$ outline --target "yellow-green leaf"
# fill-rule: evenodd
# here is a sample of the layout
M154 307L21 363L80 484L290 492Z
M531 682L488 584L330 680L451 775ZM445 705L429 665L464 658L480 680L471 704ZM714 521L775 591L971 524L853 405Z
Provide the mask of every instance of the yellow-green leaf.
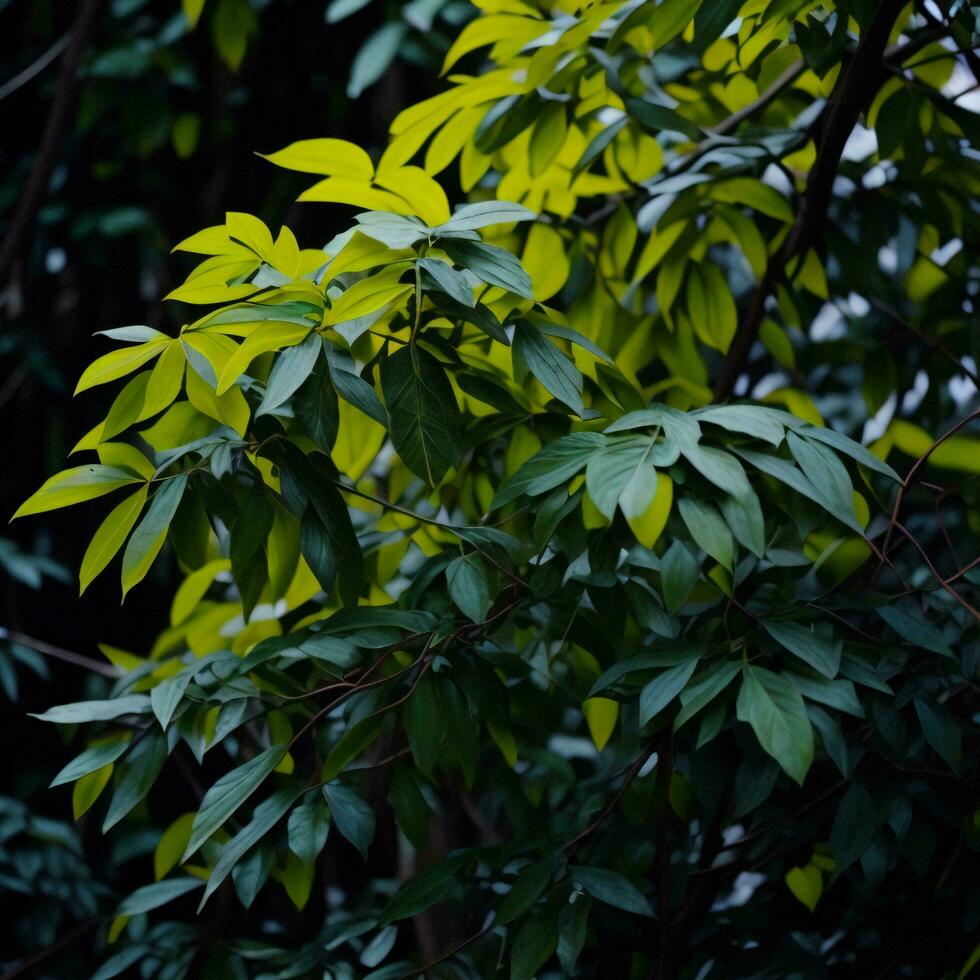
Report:
M13 516L15 518L57 509L96 498L123 486L138 482L138 478L131 473L117 467L98 464L89 464L65 470L51 477L26 501L20 506Z
M114 508L97 530L83 557L79 577L81 594L117 553L138 519L148 494L148 487L144 485Z
M602 697L587 698L583 703L582 708L592 739L600 753L607 743L613 732L619 715L619 703L614 700Z

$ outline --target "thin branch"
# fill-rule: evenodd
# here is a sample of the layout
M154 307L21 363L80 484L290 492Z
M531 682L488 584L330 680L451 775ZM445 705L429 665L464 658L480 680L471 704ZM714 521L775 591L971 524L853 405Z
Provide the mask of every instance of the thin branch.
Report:
M833 184L844 147L866 102L871 99L887 73L884 60L889 35L903 6L902 0L879 0L868 28L861 37L850 64L842 74L827 108L814 164L809 173L795 222L783 243L770 257L763 275L751 299L720 370L715 387L715 399L723 402L731 396L735 384L745 367L762 325L767 300L784 276L790 260L804 253L819 240L825 221Z
M81 667L114 679L120 677L124 672L113 665L106 664L86 656L48 643L34 638L20 632L0 627L0 640L6 640L29 648L45 656Z
M980 612L961 596L938 571L925 550L914 536L900 523L896 521L894 526L913 544L932 574L940 585L961 607L972 615L980 623Z
M742 122L770 104L781 92L803 74L806 67L805 62L801 59L788 66L784 71L757 99L732 114L707 130L716 135L725 135L738 127Z
M37 213L43 202L48 189L51 175L57 163L64 138L71 122L71 111L79 79L79 68L97 19L99 0L80 0L58 77L54 99L52 103L31 172L28 176L0 247L0 285L7 280L29 236Z
M32 63L0 87L0 101L29 82L40 73L49 65L66 49L70 40L70 34L66 33L52 45Z
M4 973L0 980L11 980L26 973L67 946L76 942L87 932L98 924L98 919L93 918L79 924L40 952Z

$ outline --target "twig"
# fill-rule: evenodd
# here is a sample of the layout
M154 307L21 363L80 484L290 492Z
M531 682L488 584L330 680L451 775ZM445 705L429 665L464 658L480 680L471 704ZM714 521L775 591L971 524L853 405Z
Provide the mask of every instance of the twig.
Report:
M47 191L51 175L57 162L62 142L71 121L71 110L78 82L78 71L92 31L96 22L99 0L80 0L57 81L55 97L50 109L35 160L7 229L7 233L0 244L0 284L6 281L28 235Z
M91 929L98 924L98 919L93 918L79 924L63 936L40 952L7 971L0 980L11 980L26 973L67 946L75 942Z
M795 222L783 243L770 257L763 275L754 293L719 372L715 387L715 398L719 401L728 400L744 368L762 325L766 303L778 282L784 277L789 261L807 251L820 237L831 197L831 191L845 144L866 101L873 97L880 81L887 73L883 60L889 35L903 5L901 0L879 0L868 28L861 37L852 59L844 72L825 111L826 119L819 142L815 162L809 173Z
M75 665L98 673L110 678L118 678L125 672L112 665L106 664L86 656L48 643L34 638L20 632L0 627L0 640L6 640L29 648L45 656Z
M70 34L66 33L52 45L32 63L0 87L0 101L30 81L46 68L50 64L64 51L70 40Z
M938 571L926 552L916 538L899 522L895 522L895 526L914 546L939 584L958 604L980 622L980 612L976 609L960 595Z
M716 135L724 135L737 128L740 123L768 105L779 95L782 90L793 83L804 71L806 67L805 62L801 59L788 66L784 71L757 99L733 113L714 126L707 130Z

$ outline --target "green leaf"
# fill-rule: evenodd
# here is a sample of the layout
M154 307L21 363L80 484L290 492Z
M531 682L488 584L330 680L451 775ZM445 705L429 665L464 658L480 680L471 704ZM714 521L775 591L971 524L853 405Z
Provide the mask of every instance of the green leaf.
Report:
M549 393L569 407L581 417L585 412L582 396L584 379L572 360L565 355L537 329L520 323L516 325L513 343L514 358L521 358L533 375Z
M498 488L490 509L496 509L524 495L536 496L565 483L578 473L596 453L601 451L606 444L605 436L594 432L585 431L572 433L550 442L526 462Z
M739 542L752 553L760 558L764 556L766 549L765 524L763 512L757 494L752 489L748 494L738 497L726 494L720 499L720 507L725 520Z
M516 935L511 952L510 980L531 980L555 951L557 943L557 923L553 916L543 914L529 918Z
M497 913L496 925L504 925L524 915L532 908L543 893L556 869L557 862L554 855L524 866L500 902Z
M338 783L331 783L323 786L323 793L331 813L333 821L340 833L357 848L366 859L368 850L375 833L375 820L373 811L354 791Z
M363 43L355 56L347 86L347 96L352 99L358 98L361 93L380 79L395 57L406 33L407 25L396 21L390 21L377 30Z
M840 641L829 641L802 624L793 622L766 621L762 624L766 630L779 644L829 679L836 677L840 668L842 645Z
M347 729L328 754L321 771L321 780L328 782L340 774L348 765L362 754L380 736L385 717L382 713L377 713L363 718Z
M133 916L145 913L168 903L203 886L204 882L197 878L187 877L162 880L139 888L122 901L117 910L117 915Z
M182 863L195 853L237 810L281 762L286 753L286 745L274 745L217 780L206 793L194 821L190 839L181 859Z
M877 614L894 630L903 641L925 650L949 657L956 656L940 629L925 619L923 614L912 607L901 607L894 604L890 604L876 609Z
M152 497L146 514L137 526L129 540L122 560L122 580L123 596L144 578L163 545L171 522L177 510L187 484L187 473L182 473L175 477L165 480Z
M731 572L734 568L734 545L731 531L714 506L698 498L686 495L678 499L678 508L682 518L696 544L710 556Z
M753 406L732 405L730 406L712 406L692 413L699 422L708 422L734 432L745 434L766 441L776 448L782 443L784 436L784 426L774 411L763 407Z
M863 855L871 845L876 830L877 812L874 800L868 790L856 783L851 785L841 799L833 823L830 836L830 842L836 863L835 874L839 875Z
M739 672L739 663L716 663L703 671L681 692L680 699L683 706L674 723L674 730L678 729L721 694Z
M431 353L412 344L401 348L381 361L381 381L389 417L390 434L396 450L410 470L433 487L439 483L449 468L458 464L461 418L454 391L441 364Z
M658 482L655 466L669 466L677 459L677 449L672 443L656 441L653 437L628 436L609 439L605 449L590 459L586 470L586 484L590 497L600 511L611 520L618 505L626 518L635 518L647 511L655 498Z
M641 691L639 702L639 724L644 726L664 709L686 686L698 664L697 658L692 658L688 661L677 665L668 669L649 682Z
M808 425L804 425L796 429L811 441L819 441L850 457L860 464L881 474L898 483L902 482L898 474L886 463L875 456L862 445L832 429Z
M531 280L518 259L509 251L483 242L448 238L440 241L440 245L456 264L468 269L486 284L499 286L524 298L533 299Z
M588 916L592 900L576 891L558 916L559 934L557 948L557 955L563 970L570 976L574 975L578 959L584 947L587 935Z
M296 807L289 816L288 825L288 840L290 850L305 864L311 864L323 849L328 836L330 825L330 812L326 807L314 799Z
M63 471L51 477L26 501L15 512L12 519L53 510L100 497L120 487L143 481L132 473L117 467L98 464L88 464Z
M143 486L113 509L96 531L83 557L79 577L81 594L106 566L119 550L138 519L148 495L148 486Z
M943 759L954 773L959 771L962 752L962 735L958 722L950 710L946 706L914 698L914 706L926 740Z
M512 202L499 200L492 200L472 203L459 207L448 221L432 229L435 235L448 231L459 231L476 230L491 225L533 220L537 215L523 206Z
M31 714L40 720L56 723L71 724L112 720L128 714L145 714L151 711L151 703L149 697L141 693L108 700L95 700L65 704L51 708L42 714Z
M455 882L451 868L443 865L438 865L414 876L402 885L386 907L380 919L380 924L385 926L401 919L415 916L447 898Z
M831 680L823 676L806 676L790 670L786 675L806 699L832 707L858 718L864 718L865 714L853 684L850 680L841 679Z
M72 782L117 760L129 748L131 736L129 732L100 739L91 745L60 770L50 784L50 788Z
M702 139L703 134L699 127L676 111L665 106L654 104L639 98L626 99L626 108L630 115L645 129L657 134L662 131L677 132L695 141ZM695 6L690 2L688 6Z
M255 413L256 417L276 411L304 384L311 374L318 359L322 348L321 337L312 330L308 337L298 345L286 348L277 355L267 381L263 398Z
M653 917L654 913L646 897L629 881L617 872L605 868L578 866L569 866L569 874L573 882L577 884L588 894L594 898L616 908L642 916Z
M445 723L435 679L431 671L427 671L419 680L411 696L406 703L402 715L402 720L414 761L422 773L431 773L439 760L439 752L446 733Z
M298 786L279 789L254 809L252 819L237 834L224 844L208 879L206 889L198 909L198 913L209 898L248 851L262 839L285 814L302 791Z
M106 832L123 818L144 798L156 779L168 754L167 743L164 737L155 733L143 737L133 748L123 764L116 767L117 777L116 787L103 824L102 831Z
M447 566L446 577L449 594L456 606L474 623L483 623L493 603L493 597L490 590L485 565L478 555L471 553L457 557Z
M836 456L823 445L810 441L790 432L787 437L789 448L803 472L816 491L816 502L844 524L862 536L863 531L854 514L852 494L853 488L845 467Z
M680 540L674 540L661 559L661 585L665 604L670 612L677 612L684 604L698 580L699 571L697 562Z
M793 780L802 785L813 758L814 747L812 730L801 695L792 683L783 676L762 668L746 665L743 669L743 681L737 701L737 718L751 725L762 748L778 762L780 766Z
M468 308L474 307L476 302L471 284L463 273L455 269L447 262L432 258L421 258L416 260L418 266L429 275L439 288L455 301Z
M274 512L263 483L257 482L240 494L238 512L230 531L229 554L234 579L239 591L244 618L247 622L268 580L268 568L266 549L274 518Z

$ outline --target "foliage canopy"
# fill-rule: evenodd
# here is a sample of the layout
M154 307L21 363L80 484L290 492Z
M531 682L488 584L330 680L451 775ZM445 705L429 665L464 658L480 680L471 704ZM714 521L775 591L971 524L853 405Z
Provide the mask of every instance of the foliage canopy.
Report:
M150 961L148 976L492 976L503 962L513 980L544 976L820 976L829 968L866 976L894 959L917 976L969 969L972 941L950 942L939 960L923 936L940 921L978 928L975 694L980 638L975 604L978 442L969 432L976 369L977 113L959 98L978 11L970 5L669 0L535 6L516 0L483 0L444 57L445 90L397 115L381 158L338 138L301 139L267 158L312 180L299 197L354 215L349 228L318 249L239 211L177 245L198 262L167 298L192 310L176 337L143 325L101 330L113 345L82 374L77 391L115 386L107 416L74 447L90 459L54 475L18 510L18 517L114 495L81 565L82 590L120 556L122 594L139 585L169 541L183 576L167 626L147 656L112 651L121 675L101 699L53 707L42 719L84 728L87 745L55 780L74 783L75 817L101 805L105 829L138 816L168 758L189 751L208 775L195 812L176 814L155 848L154 879L119 904L103 978ZM313 921L300 949L235 936L212 941L202 925L220 890L249 908L279 887ZM161 907L191 894L202 917L170 922ZM896 901L921 909L920 927L896 919Z

